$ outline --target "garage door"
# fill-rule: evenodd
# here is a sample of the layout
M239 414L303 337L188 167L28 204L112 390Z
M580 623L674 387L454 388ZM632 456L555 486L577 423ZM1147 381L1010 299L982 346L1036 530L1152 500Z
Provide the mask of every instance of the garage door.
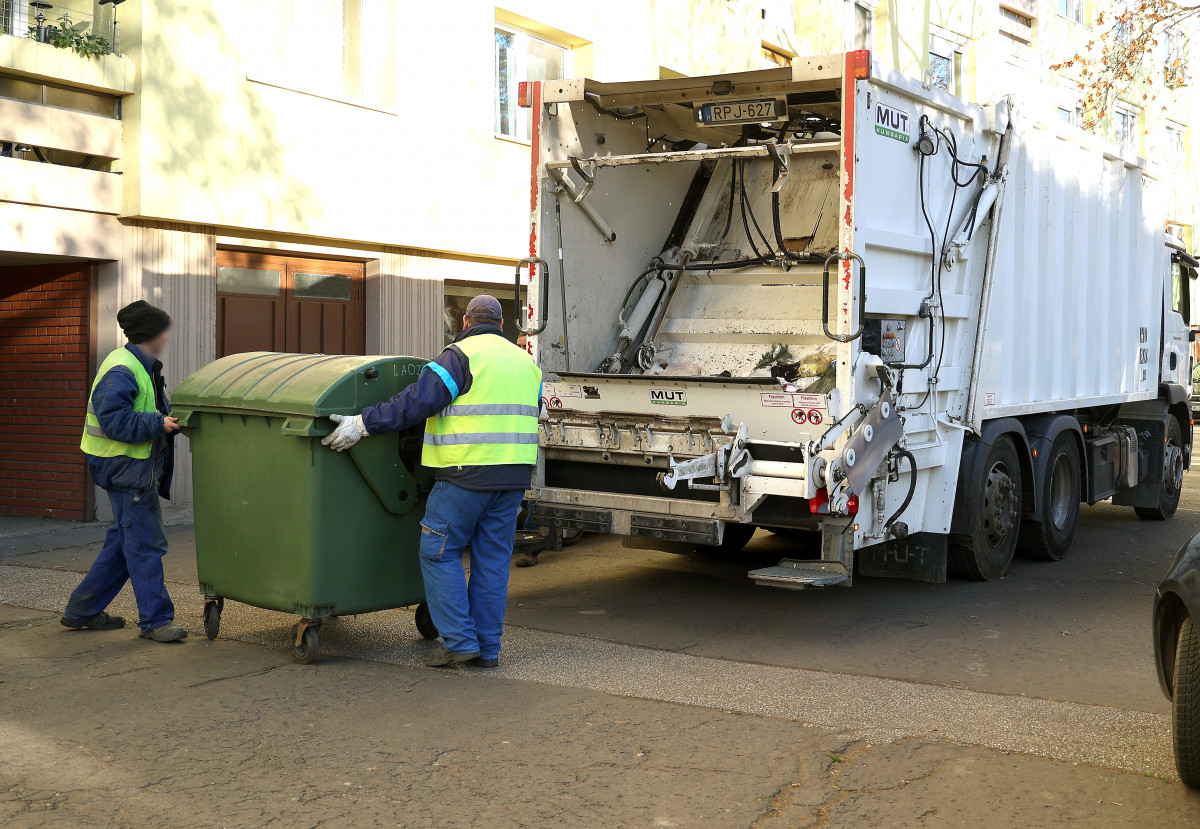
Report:
M90 380L89 357L90 274L87 265L0 267L0 401L0 513L81 520L90 517L85 459L79 445Z
M221 250L217 253L217 355L221 356L248 351L275 351L299 353L347 354L362 355L365 349L364 265L360 263Z

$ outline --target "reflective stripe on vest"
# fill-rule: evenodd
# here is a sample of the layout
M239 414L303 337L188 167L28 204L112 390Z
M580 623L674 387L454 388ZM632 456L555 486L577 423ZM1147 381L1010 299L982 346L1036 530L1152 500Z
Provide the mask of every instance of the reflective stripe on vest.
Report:
M95 412L91 399L101 379L114 367L123 366L131 371L138 385L138 393L133 406L135 412L157 412L152 378L142 363L127 348L120 348L110 353L101 364L89 392L87 410L80 448L87 454L99 457L112 457L120 455L143 459L151 457L152 441L134 444L126 443L108 438L103 431Z
M527 353L501 336L493 334L482 334L462 340L454 346L467 358L472 378L469 390L436 415L426 421L422 463L428 467L479 466L510 464L535 464L537 459L539 398L542 374Z

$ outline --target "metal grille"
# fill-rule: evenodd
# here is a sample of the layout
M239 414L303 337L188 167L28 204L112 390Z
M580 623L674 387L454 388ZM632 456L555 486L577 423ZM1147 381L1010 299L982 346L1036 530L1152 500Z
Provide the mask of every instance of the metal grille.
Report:
M79 3L54 3L47 0L0 0L0 35L31 39L84 54L121 54L119 30L112 2L95 6L96 12L78 9Z

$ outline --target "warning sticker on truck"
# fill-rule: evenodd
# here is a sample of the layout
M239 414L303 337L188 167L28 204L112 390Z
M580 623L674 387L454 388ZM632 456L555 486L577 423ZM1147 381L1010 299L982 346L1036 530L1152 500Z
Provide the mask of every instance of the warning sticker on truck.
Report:
M910 142L909 119L908 113L882 103L875 103L875 130L877 134L906 143Z
M767 393L760 393L762 407L801 408L805 410L826 408L826 399L824 395L815 394Z

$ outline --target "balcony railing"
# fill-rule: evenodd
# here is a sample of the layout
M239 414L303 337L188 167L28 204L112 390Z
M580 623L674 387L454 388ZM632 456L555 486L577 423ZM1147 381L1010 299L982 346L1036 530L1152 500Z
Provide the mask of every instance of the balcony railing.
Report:
M114 11L115 4L111 3L97 6L99 14L92 14L90 0L86 3L87 9L77 8L82 4L66 2L54 3L47 0L0 0L0 35L31 39L69 50L88 58L106 54L121 54L119 30Z

